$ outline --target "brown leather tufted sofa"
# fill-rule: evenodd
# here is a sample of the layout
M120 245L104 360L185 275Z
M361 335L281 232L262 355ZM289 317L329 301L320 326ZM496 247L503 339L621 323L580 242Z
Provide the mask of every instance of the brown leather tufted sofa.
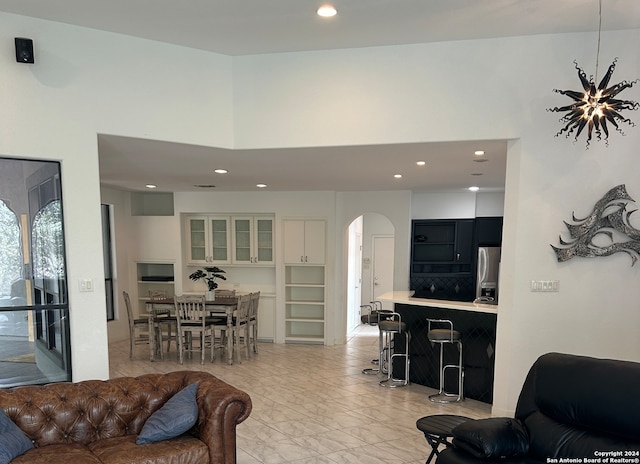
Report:
M136 377L115 378L107 381L92 380L77 382L54 383L42 386L26 386L0 390L0 406L34 443L34 448L13 460L11 464L121 464L125 463L216 464L232 464L236 462L236 426L249 416L252 406L249 395L208 373L197 371L178 371L166 374L149 374ZM197 423L188 433L173 439L146 445L136 445L135 440L146 420L170 398L184 387L198 381L197 399L199 414Z

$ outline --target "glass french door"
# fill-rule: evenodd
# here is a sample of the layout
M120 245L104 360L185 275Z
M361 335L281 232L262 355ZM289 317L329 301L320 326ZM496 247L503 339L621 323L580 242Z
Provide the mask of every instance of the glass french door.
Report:
M69 313L66 272L62 201L60 183L60 165L56 162L0 158L0 388L17 385L34 384L71 380L71 355L69 331Z

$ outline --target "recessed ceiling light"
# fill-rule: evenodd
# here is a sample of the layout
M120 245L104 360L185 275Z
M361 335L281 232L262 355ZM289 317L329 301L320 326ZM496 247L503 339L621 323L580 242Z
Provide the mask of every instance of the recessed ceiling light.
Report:
M225 174L229 172L225 169L215 169L214 172L220 174Z
M337 14L337 10L332 5L326 4L324 5L323 5L317 10L317 14L322 17L332 17L336 15Z
M153 189L157 188L157 185L151 184L146 184L145 187L149 189Z
M426 162L424 161L418 161L415 163L419 166L423 166L426 165Z
M482 163L488 161L488 159L484 158L477 158L472 160L475 162L480 163Z
M475 176L481 176L484 174L482 173L473 173L470 175Z
M396 174L395 173L394 178L402 178L402 175L400 174Z
M194 184L194 187L203 188L214 188L217 186L210 184Z
M261 188L265 188L268 186L265 184L260 183L255 185L257 186L255 187Z
M473 192L477 192L479 189L479 187L475 186L471 186L473 187L469 187L469 190Z
M477 156L481 156L485 154L486 153L482 150L479 150L474 152L474 154Z

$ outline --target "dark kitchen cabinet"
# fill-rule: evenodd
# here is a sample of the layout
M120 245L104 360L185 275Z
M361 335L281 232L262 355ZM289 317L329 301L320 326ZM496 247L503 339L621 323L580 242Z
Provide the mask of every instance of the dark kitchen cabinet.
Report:
M433 274L470 273L473 257L474 220L470 219L460 220L413 220L412 225L412 274Z
M476 234L478 246L501 246L503 219L502 217L478 217L476 220Z

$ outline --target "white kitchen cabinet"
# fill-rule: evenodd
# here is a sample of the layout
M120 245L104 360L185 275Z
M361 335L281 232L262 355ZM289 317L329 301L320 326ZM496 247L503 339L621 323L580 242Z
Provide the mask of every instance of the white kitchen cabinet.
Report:
M232 224L232 264L259 265L274 265L273 228L274 221L273 217L265 216L234 216L231 218Z
M325 258L326 222L323 220L283 220L283 254L285 264L324 264Z
M275 296L261 295L260 297L258 311L258 340L264 342L275 342Z
M216 264L227 264L231 262L230 257L230 222L229 217L219 216L204 216L187 216L185 220L185 245L187 257L186 261L188 265L198 265L202 266Z

